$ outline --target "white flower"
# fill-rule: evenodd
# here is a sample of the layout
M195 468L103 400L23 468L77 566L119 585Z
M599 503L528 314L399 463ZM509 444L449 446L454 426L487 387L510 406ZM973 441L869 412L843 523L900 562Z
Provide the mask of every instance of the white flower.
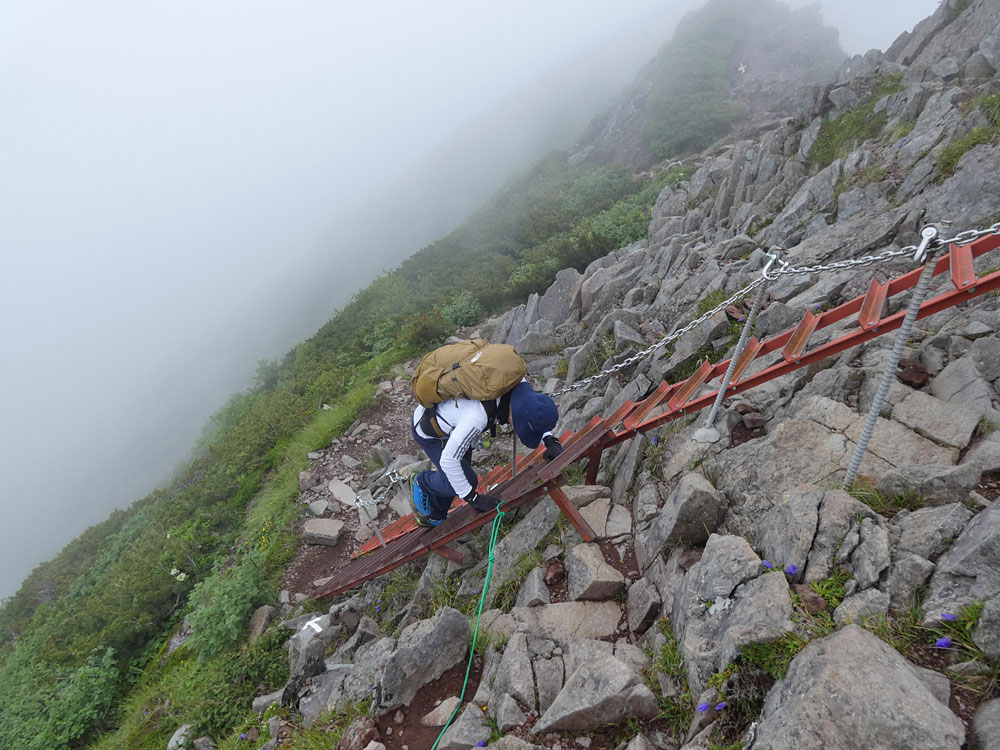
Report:
M176 576L179 572L179 570L175 567L171 569L170 574L172 576Z
M177 575L177 580L182 582L187 579L187 574L182 572Z

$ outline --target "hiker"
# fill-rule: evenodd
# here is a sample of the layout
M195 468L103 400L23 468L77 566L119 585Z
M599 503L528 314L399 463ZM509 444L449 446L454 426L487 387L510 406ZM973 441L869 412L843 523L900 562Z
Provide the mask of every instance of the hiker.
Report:
M476 492L478 477L471 464L473 447L480 433L497 425L512 423L517 438L526 446L533 449L544 443L545 447L544 457L552 460L564 451L553 431L558 419L558 408L549 396L535 392L527 381L522 379L512 390L495 400L481 401L465 398L453 398L428 408L418 405L413 414L412 434L437 469L424 471L410 478L410 498L415 520L422 526L436 526L446 519L454 496L460 497L478 512L487 512L496 508L500 501L498 497Z

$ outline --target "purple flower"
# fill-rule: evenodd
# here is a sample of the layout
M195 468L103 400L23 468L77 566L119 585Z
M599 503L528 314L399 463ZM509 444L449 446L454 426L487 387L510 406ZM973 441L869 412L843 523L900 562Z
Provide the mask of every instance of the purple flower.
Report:
M709 706L708 702L704 702L698 705L696 710L699 712L703 712L708 710Z
M789 564L785 569L785 573L789 575L795 575L798 571L798 566L793 564Z
M486 740L481 740L477 743L476 747L485 747L486 745Z
M952 613L942 613L942 619L949 622L953 622L957 620L957 616Z
M246 733L244 732L245 733L241 733L240 738L241 740L245 740L246 738Z
M773 569L773 566L769 561L765 560L762 563L763 566L769 570Z
M727 705L725 701L723 701L718 703L715 707L716 712L717 711L722 711L726 706Z
M651 441L653 444L657 444L659 440L657 436L654 436Z
M945 648L949 648L952 644L951 638L947 637L943 637L936 640L935 647L944 649Z
M380 613L380 606L376 606L375 611L376 614Z

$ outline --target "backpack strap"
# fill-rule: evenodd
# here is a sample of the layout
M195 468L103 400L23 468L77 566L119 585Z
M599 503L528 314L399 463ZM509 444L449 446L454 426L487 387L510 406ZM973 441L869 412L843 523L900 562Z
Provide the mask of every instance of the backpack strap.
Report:
M490 432L491 437L496 437L496 424L508 424L510 417L510 391L497 399L481 402L487 414L487 426Z
M424 434L430 436L435 436L439 438L443 438L447 437L447 433L442 430L439 424L435 405L430 407L425 407L424 412L420 419L418 424Z

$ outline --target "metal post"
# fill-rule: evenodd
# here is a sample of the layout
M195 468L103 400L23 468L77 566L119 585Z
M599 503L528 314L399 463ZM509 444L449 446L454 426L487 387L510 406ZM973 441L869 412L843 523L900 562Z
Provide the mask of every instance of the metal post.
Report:
M733 374L739 359L745 349L750 338L750 334L763 303L771 278L767 273L778 257L773 253L769 253L770 260L763 270L762 281L731 357L729 366L724 376L714 403L704 426L695 432L693 439L701 443L715 443L721 439L721 433L713 426L732 379Z
M929 288L934 272L936 251L931 246L937 235L937 230L929 227L923 231L923 240L914 257L925 265L913 293L906 314L899 330L872 404L863 430L842 486L845 490L851 488L856 480L861 463L879 416L897 372L897 368L921 306Z

